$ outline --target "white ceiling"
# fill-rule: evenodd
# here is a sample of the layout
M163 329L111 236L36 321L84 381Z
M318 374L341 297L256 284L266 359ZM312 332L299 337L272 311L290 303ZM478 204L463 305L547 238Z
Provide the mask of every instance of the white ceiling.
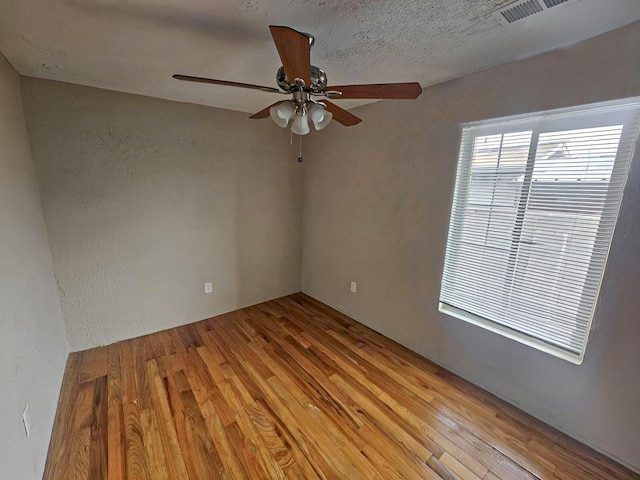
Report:
M0 49L20 74L254 113L281 98L277 95L235 88L182 82L170 78L175 73L275 86L275 74L280 62L268 29L269 24L286 25L315 35L316 43L312 50L312 63L327 71L330 84L419 81L423 87L597 35L640 19L640 0L582 0L559 6L508 26L501 25L490 13L513 0L154 0L0 0ZM365 102L345 101L339 104L348 108Z

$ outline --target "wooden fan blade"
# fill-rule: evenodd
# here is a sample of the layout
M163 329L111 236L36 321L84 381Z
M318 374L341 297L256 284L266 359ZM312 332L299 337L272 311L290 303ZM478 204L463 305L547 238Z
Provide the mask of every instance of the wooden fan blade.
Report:
M352 126L359 123L363 120L352 114L346 110L328 101L324 100L323 99L322 103L326 104L326 110L332 113L334 120L341 124L345 126Z
M415 99L421 94L422 89L419 83L414 82L408 83L371 84L359 85L336 86L326 87L325 91L337 91L342 92L342 95L333 98L337 99Z
M274 106L278 105L288 100L283 100L285 101L280 101L273 104L260 111L249 117L251 119L261 119L266 118L270 116L270 109Z
M311 85L310 73L311 69L310 58L310 44L309 37L289 27L279 26L269 26L270 30L284 68L286 77L289 83L293 83L296 77L304 80L306 88Z
M243 83L221 80L198 77L178 74L174 74L172 77L179 80L219 85L236 87L254 89L272 93L284 93L276 88Z

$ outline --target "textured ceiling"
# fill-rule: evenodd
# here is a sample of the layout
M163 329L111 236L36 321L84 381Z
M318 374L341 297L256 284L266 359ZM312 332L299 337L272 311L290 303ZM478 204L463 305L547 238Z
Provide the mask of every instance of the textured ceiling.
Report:
M330 84L418 81L426 86L597 35L640 19L640 0L582 0L559 6L508 26L503 26L491 14L496 8L509 4L510 0L199 0L1 0L0 49L20 74L254 113L279 99L277 95L228 87L185 83L170 78L173 73L178 73L275 86L275 74L280 62L268 30L268 24L286 25L315 35L316 43L312 50L312 63L327 71ZM345 101L339 103L347 108L365 102Z

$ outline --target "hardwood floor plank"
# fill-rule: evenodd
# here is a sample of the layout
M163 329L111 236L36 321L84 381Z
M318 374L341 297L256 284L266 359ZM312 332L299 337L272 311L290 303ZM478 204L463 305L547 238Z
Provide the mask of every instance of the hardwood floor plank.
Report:
M214 382L214 383L219 384L223 382L226 378L223 370L220 364L216 359L216 358L207 345L197 348L198 353L202 359L206 366L209 374Z
M145 361L153 359L150 345L149 336L134 338L128 342L130 348L131 360L133 363L136 396L139 410L144 410L151 407L150 382L146 380Z
M449 453L446 451L440 459L441 462L446 466L462 480L479 480L485 477L488 470L480 477L473 472Z
M143 441L145 448L149 474L152 479L157 480L168 480L169 478L167 463L162 447L162 443L160 439L161 434L158 426L158 422L154 409L150 409L140 412L140 417L143 436Z
M107 376L101 376L95 380L94 391L94 395L92 408L93 418L91 424L91 429L89 457L89 471L88 478L92 480L107 480L107 463L108 457L107 452L108 440L107 436L108 416L107 385Z
M399 425L401 429L426 448L429 455L436 453L437 457L443 453L442 447L434 439L438 432L426 436L417 425L422 423L406 410L395 401L391 402L391 398L386 392L402 393L402 387L389 378L375 373L371 367L349 356L349 352L344 350L341 345L330 345L319 336L310 332L309 337L315 346L321 351L336 362L337 370L342 371L341 375L347 375L349 380L346 384L350 384L356 389L360 386L366 390L370 402L378 412L389 409L386 413L391 420ZM387 399L386 405L381 397ZM405 412L404 419L400 413ZM403 394L410 395L409 391Z
M173 480L244 479L426 479L465 480L558 479L639 480L640 476L524 413L335 310L303 294L295 294L195 323L69 356L43 479Z
M107 441L107 471L109 480L115 480L126 478L125 426L124 423L124 414L121 390L120 361L120 350L117 344L108 346L108 356L107 399L107 418L106 435Z
M271 454L285 474L287 478L316 478L311 469L307 469L308 463L304 462L300 462L300 457L296 457L291 446L276 423L263 408L261 404L253 403L247 406L251 420L262 437L264 442L270 450Z
M95 387L94 382L86 382L81 384L78 393L77 402L75 406L77 410L75 416L70 450L69 463L65 465L64 473L60 478L66 478L71 477L80 480L89 479L91 428L93 421L93 404Z
M147 376L151 385L151 397L154 410L158 413L158 419L159 429L161 433L160 439L164 449L168 470L170 473L170 478L180 479L181 478L188 478L184 458L178 440L176 430L171 413L162 377L158 373L157 366L154 359L145 363Z
M372 417L388 432L399 442L403 444L409 451L425 464L433 454L428 449L409 434L399 425L388 418L383 410L376 406L372 400L359 391L346 381L338 374L334 374L330 379L341 388L363 409Z
M237 406L239 413L236 415L237 425L244 439L245 448L249 448L253 453L255 459L263 472L261 476L271 476L278 479L284 479L285 475L282 466L278 463L275 455L273 454L278 452L272 449L266 437L260 433L260 428L252 418L250 409L240 407L240 399L232 386L227 383L222 388L224 398Z
M121 392L124 403L133 402L138 403L139 399L139 389L138 384L141 380L136 374L140 372L135 367L134 355L131 340L119 342L120 352L120 364L121 368L120 372L121 382Z
M210 416L204 420L221 458L222 462L225 466L226 477L240 480L249 478L230 442L228 433L218 417L214 416Z
M403 480L411 477L420 478L414 474L408 477L399 469L397 465L394 465L395 462L391 461L387 458L376 448L369 445L364 445L361 450L361 452L369 461L373 465L375 465L378 471L380 478L392 480Z
M150 466L147 460L143 437L142 423L139 410L135 402L130 401L125 404L124 411L124 422L126 446L125 447L126 469L127 479L136 480L151 480L151 475Z
M460 480L460 477L453 472L449 467L438 458L436 456L432 456L427 463L431 469L435 472L444 480Z
M100 347L89 350L80 352L81 359L79 368L78 379L79 383L85 383L107 375L107 347Z
M194 478L220 477L224 476L225 468L207 428L204 418L193 394L191 391L185 391L180 393L180 399L183 407L182 412L185 424L187 442L183 446L181 441L183 456L191 461L184 462L189 470L189 465L196 465L189 477Z
M297 446L309 460L314 467L314 471L322 477L329 479L333 479L344 478L344 474L333 466L333 458L330 450L321 445L324 439L317 439L315 435L310 432L305 432L294 413L282 402L277 394L267 382L266 380L258 376L252 365L246 363L245 367L250 375L254 376L257 385L262 389L266 404L270 407L273 414L286 429L290 436L294 441Z
M464 416L449 408L439 400L434 400L431 404L439 411L457 423L464 426L471 433L479 437L483 437L490 445L505 456L510 458L537 477L542 478L548 478L552 477L556 467L554 463L548 458L543 455L537 455L535 451L528 447L528 442L523 442L496 427L490 420L494 417L480 419L479 417L469 412L465 412Z
M283 404L285 404L299 424L305 426L299 430L306 441L310 440L310 432L313 432L313 437L318 443L321 453L326 461L331 465L333 471L337 473L343 478L358 479L363 478L372 478L367 476L365 469L358 465L354 465L351 458L345 454L343 449L333 441L335 437L331 437L327 433L324 429L322 425L318 426L314 421L307 410L304 409L290 392L288 387L283 384L278 377L272 376L268 381L270 386Z

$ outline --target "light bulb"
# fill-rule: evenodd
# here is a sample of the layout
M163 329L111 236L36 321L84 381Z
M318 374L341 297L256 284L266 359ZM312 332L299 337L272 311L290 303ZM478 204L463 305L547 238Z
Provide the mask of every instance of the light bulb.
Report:
M310 118L314 125L314 128L319 131L326 127L330 122L332 118L332 113L325 110L321 105L317 104L313 104L309 109Z
M279 127L285 128L292 117L295 113L295 109L293 105L288 101L286 101L273 106L269 111L272 119Z
M309 133L310 129L308 123L307 115L296 115L293 121L291 129L292 132L297 135L305 135Z

